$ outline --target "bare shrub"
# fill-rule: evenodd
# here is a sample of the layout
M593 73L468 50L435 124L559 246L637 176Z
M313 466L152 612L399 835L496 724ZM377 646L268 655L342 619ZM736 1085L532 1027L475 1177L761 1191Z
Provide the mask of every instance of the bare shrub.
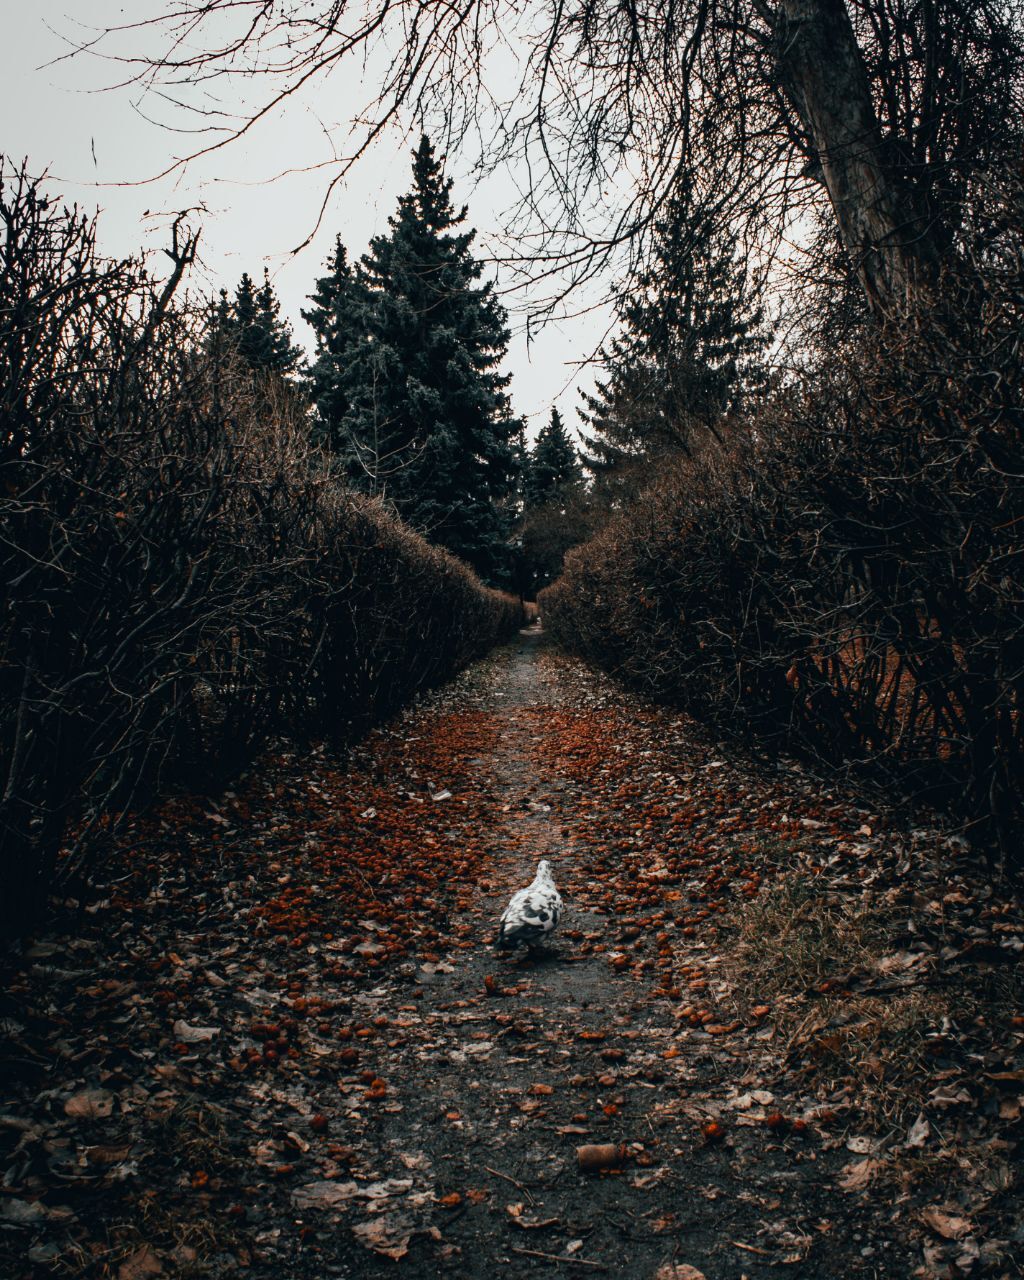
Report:
M973 834L1020 867L1024 739L1024 461L1021 320L1020 190L989 192L985 256L977 257L977 281L955 287L912 323L876 331L784 395L729 442L681 465L590 542L568 555L565 574L539 601L547 626L570 648L654 694L668 697L731 731L800 748L833 762L867 766L889 783L948 805L965 817Z
M272 732L319 729L340 742L477 655L520 622L519 602L484 589L467 568L426 544L373 503L342 491L309 444L304 407L286 383L257 380L207 338L196 318L174 303L173 292L195 249L187 236L175 248L175 268L167 287L157 290L140 261L107 262L97 254L94 225L76 211L52 202L28 175L2 169L0 185L0 563L4 584L0 655L0 932L15 932L31 920L53 885L85 872L116 828L119 815L167 787L224 776L247 761Z

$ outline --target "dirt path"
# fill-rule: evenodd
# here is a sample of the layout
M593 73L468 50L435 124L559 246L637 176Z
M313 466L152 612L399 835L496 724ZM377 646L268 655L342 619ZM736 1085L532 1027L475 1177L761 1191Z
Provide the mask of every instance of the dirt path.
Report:
M689 1044L680 1041L675 1013L681 995L668 996L649 972L660 938L671 945L671 969L707 973L707 938L678 938L671 910L653 920L640 892L643 870L626 867L626 884L609 884L609 863L601 853L642 851L644 776L653 770L651 745L623 773L618 803L610 812L603 788L588 795L588 764L619 776L608 760L628 747L630 728L648 729L646 715L632 725L627 703L610 691L569 685L565 668L538 662L544 637L534 630L507 656L490 691L502 700L496 741L474 764L499 802L488 840L493 860L453 929L466 928L476 945L455 958L454 971L417 975L428 987L418 1006L429 1034L418 1051L390 1069L398 1088L414 1092L419 1119L411 1127L405 1110L379 1124L380 1147L402 1154L424 1155L438 1195L457 1194L462 1199L438 1222L443 1238L434 1249L415 1249L404 1267L406 1275L437 1275L438 1250L458 1276L533 1275L555 1267L578 1276L601 1268L611 1275L653 1277L661 1265L687 1263L713 1279L768 1274L782 1262L791 1275L881 1274L849 1227L838 1228L829 1213L830 1181L826 1168L847 1162L823 1159L817 1143L749 1126L719 1140L703 1131L722 1110L715 1101L765 1083L719 1035L694 1032ZM558 947L549 959L506 958L490 949L496 916L513 889L531 880L538 858L550 858L568 906ZM629 1156L620 1172L595 1178L579 1173L576 1148L583 1144L626 1143ZM397 1019L405 994L400 990L378 995L378 1006ZM700 767L711 757L707 748L690 742L686 768ZM352 1274L391 1274L389 1269L351 1258ZM599 832L599 853L588 839L590 828Z
M614 1276L694 1280L684 1264L715 1280L766 1277L1013 1275L1014 1146L1020 1111L1005 1107L998 1150L971 1085L979 1059L995 1075L1020 1070L1021 1035L1009 1020L1002 1042L949 1044L947 1007L925 979L940 944L955 972L958 939L981 927L996 951L1018 938L1019 916L980 906L949 872L940 891L960 893L935 927L848 942L842 894L868 885L900 917L929 914L901 895L901 859L942 833L903 830L794 768L728 755L680 716L641 704L547 649L535 631L363 744L344 765L321 753L280 756L215 802L173 804L138 825L110 897L92 905L79 937L36 940L8 991L12 1051L3 1061L10 1099L0 1120L7 1172L0 1214L0 1269L6 1275L363 1277ZM555 953L540 959L502 956L491 947L498 912L543 856L550 858L568 908ZM801 897L761 927L794 931L757 970L757 948L738 966L737 943L775 875L793 889L828 873L831 934L808 942ZM897 1008L921 1088L900 1092L886 1055L885 1011ZM579 1171L577 1146L620 1143L622 1168L597 1176ZM932 892L920 857L913 893Z

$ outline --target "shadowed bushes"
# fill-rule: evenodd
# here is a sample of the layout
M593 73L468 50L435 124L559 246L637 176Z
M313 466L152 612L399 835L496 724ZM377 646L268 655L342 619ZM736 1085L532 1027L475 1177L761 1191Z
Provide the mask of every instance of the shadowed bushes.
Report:
M304 408L285 382L256 379L172 301L173 288L190 261L195 242L177 244L171 286L158 292L138 261L108 262L97 254L92 223L50 201L25 174L4 173L0 197L0 569L5 584L0 643L0 931L13 934L30 922L54 885L85 874L116 829L119 815L172 786L203 784L236 771L276 732L314 732L344 743L423 689L444 680L515 628L521 620L519 602L483 587L464 565L427 544L372 501L340 489L309 444Z
M864 339L858 352L835 358L733 435L728 450L714 449L676 469L586 545L569 554L563 578L540 597L546 625L561 643L657 697L666 697L727 730L873 770L877 777L952 808L967 820L971 833L1020 865L1024 737L1024 485L1019 256L1011 252L984 262L984 282L947 289L942 304L916 323Z

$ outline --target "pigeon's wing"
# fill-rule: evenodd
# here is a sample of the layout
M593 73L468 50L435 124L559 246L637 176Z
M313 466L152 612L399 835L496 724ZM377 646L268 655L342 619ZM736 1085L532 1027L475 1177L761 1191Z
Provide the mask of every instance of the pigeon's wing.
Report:
M499 941L507 945L514 945L519 942L530 942L541 938L552 932L557 925L561 914L561 900L557 892L550 888L539 890L531 887L516 892L500 919Z
M503 926L521 918L524 905L529 897L530 888L524 888L514 893L509 903L502 914L499 923Z

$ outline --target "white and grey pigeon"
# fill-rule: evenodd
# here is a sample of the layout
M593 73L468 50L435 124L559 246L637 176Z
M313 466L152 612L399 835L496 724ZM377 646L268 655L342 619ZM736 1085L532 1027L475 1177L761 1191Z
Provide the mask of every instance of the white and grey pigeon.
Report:
M502 948L514 948L523 943L531 948L552 933L558 924L562 910L562 900L551 874L550 862L541 859L533 883L514 894L500 918L497 945Z

